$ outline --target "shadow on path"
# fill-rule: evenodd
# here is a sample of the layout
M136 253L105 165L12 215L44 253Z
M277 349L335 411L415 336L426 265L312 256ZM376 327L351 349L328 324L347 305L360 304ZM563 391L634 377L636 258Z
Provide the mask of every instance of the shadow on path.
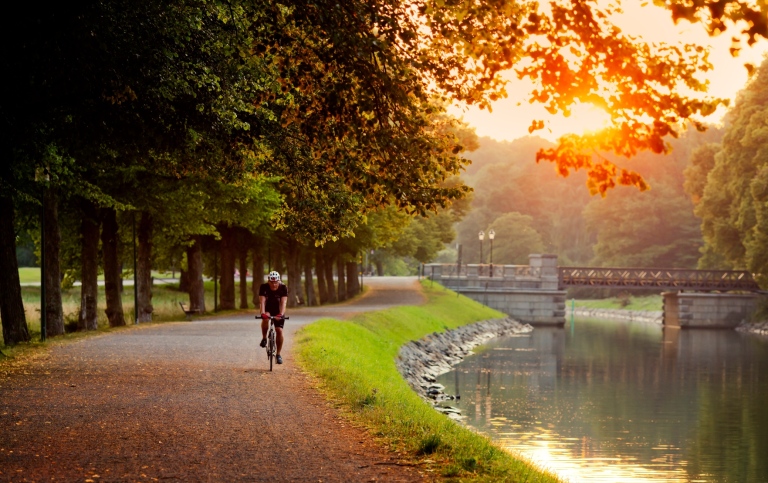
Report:
M260 337L259 322L252 314L151 326L95 337L52 349L48 355L31 362L0 381L0 481L314 481L420 481L423 477L415 467L398 466L395 456L374 443L364 431L349 427L312 387L306 376L296 369L291 349L295 329L323 317L344 318L359 312L424 302L416 278L380 277L364 280L370 291L358 300L332 306L291 310L286 326L285 364L270 372L264 350L258 347Z

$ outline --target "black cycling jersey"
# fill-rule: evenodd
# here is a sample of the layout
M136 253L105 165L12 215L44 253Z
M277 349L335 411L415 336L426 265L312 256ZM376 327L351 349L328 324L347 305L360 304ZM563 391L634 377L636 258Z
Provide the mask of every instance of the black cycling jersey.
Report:
M281 282L276 290L271 290L271 289L268 283L263 283L259 289L259 296L266 296L265 311L274 316L280 313L280 301L282 297L288 297L288 290L286 285Z

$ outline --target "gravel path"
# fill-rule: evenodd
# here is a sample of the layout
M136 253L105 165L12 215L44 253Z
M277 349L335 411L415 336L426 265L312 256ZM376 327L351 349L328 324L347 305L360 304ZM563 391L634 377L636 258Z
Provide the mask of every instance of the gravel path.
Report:
M311 385L309 379L296 368L292 348L296 329L322 317L344 318L361 311L377 310L401 304L417 304L423 301L416 279L379 277L364 280L370 291L358 301L329 307L289 310L286 326L285 363L270 374L264 349L257 348L261 332L253 314L156 325L93 337L52 349L44 356L14 368L0 379L0 481L179 481L190 482L269 481L345 482L380 481L421 481L426 477L378 444L360 428L350 427Z

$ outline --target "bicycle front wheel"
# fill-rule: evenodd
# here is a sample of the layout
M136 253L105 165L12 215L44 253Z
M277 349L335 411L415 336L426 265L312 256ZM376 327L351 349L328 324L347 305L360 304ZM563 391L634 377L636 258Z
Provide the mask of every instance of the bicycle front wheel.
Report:
M268 340L268 348L267 353L269 361L269 368L271 372L273 369L273 363L275 356L276 350L276 346L274 336Z

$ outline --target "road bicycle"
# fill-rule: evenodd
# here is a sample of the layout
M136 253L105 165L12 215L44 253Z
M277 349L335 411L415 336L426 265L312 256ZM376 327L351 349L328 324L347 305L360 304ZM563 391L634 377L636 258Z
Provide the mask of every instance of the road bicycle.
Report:
M274 320L277 319L273 316L269 316L269 326L266 339L267 339L266 351L269 362L269 368L271 372L273 369L273 362L275 358L277 349L276 340L276 332L274 326ZM280 320L288 320L290 317L281 317ZM260 319L262 318L259 314L256 318Z

